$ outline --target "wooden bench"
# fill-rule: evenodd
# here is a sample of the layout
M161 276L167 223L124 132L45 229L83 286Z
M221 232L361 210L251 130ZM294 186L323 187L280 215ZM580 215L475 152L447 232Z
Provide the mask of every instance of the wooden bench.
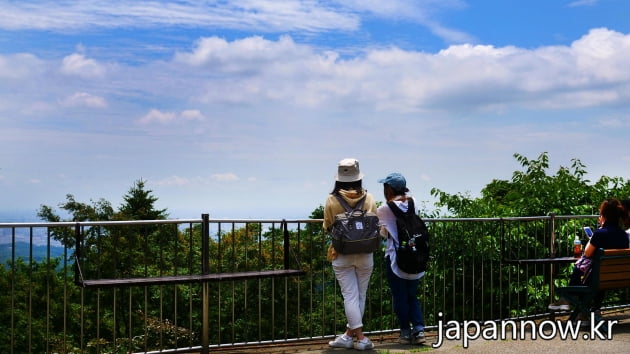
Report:
M577 285L561 287L557 288L557 293L563 298L567 300L574 308L568 320L574 321L581 312L590 312L594 299L600 291L630 288L630 249L598 249L592 259L591 278L589 285Z
M299 269L291 269L289 254L291 253L288 226L285 220L282 221L284 250L284 265L282 269L257 270L238 272L209 273L209 218L208 214L202 214L202 244L200 274L160 276L107 279L84 279L81 267L83 261L82 256L82 238L80 225L78 223L75 229L75 236L76 246L74 270L75 272L75 284L83 288L103 288L158 285L177 284L200 283L252 279L275 278L279 277L298 276L306 274L305 270ZM299 266L299 260L295 259Z

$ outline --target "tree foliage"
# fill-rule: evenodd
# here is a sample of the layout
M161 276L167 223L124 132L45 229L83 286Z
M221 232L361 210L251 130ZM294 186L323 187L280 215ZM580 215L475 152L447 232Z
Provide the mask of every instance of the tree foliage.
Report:
M451 216L461 218L489 218L528 217L554 215L593 215L598 213L597 209L602 201L609 197L624 198L630 197L630 181L617 177L602 176L595 183L586 178L587 174L586 166L578 159L572 159L569 167L560 166L554 174L549 173L550 167L548 153L542 153L534 160L519 154L513 155L523 168L514 172L510 180L494 179L481 190L481 197L473 198L462 193L450 194L435 188L430 192L437 198L436 206L446 210ZM445 266L451 264L460 264L475 271L463 277L462 281L474 284L473 288L485 289L480 296L498 299L497 303L509 303L508 298L514 297L529 305L516 312L512 311L511 315L518 316L546 309L547 298L543 295L549 293L549 285L544 280L551 275L547 273L528 276L521 273L529 268L506 264L501 268L500 279L512 285L501 290L481 287L476 281L475 272L490 271L496 262L510 259L543 258L550 256L552 247L547 223L540 221L529 222L532 226L525 227L521 224L500 219L494 228L486 226L482 231L473 227L456 231L457 239L443 238L434 238L432 246L437 252L435 262L444 265L437 270L437 277L454 278L454 273L465 274L466 270ZM581 236L581 227L586 220L575 220L556 224L554 248L556 256L568 256L574 237ZM556 280L556 286L565 284L571 265L566 265ZM500 240L488 237L489 234L502 235ZM491 312L493 304L479 310ZM456 291L449 292L444 296L457 296ZM524 277L523 282L517 284L513 280ZM455 311L466 312L465 305Z
M620 177L611 177L603 176L593 183L586 178L587 174L586 166L578 159L572 159L570 167L560 166L554 174L547 174L550 167L548 154L544 151L535 159L531 159L519 154L513 154L523 169L514 172L510 180L494 179L483 188L480 197L474 198L460 193L450 194L433 187L431 194L437 198L436 206L447 210L454 217L496 217L519 216L540 216L552 213L559 215L591 215L597 213L597 208L604 199L611 197L624 198L630 196L630 182Z

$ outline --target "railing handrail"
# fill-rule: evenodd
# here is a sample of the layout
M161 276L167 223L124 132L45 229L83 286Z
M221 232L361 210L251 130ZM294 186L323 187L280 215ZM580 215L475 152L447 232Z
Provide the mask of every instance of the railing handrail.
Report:
M172 219L150 220L101 221L72 221L50 222L0 222L0 228L27 227L72 227L77 225L82 226L102 226L133 225L162 224L177 224L202 223L204 219L198 218L191 219ZM424 218L426 222L458 222L465 221L470 222L509 221L519 221L548 220L553 216L547 215L545 216L505 217L465 218L450 217ZM321 223L324 219L313 219L309 218L305 219L298 218L292 219L277 219L273 218L269 219L241 218L220 218L214 219L210 218L209 223L282 223ZM554 215L553 217L557 219L583 219L596 217L598 215Z

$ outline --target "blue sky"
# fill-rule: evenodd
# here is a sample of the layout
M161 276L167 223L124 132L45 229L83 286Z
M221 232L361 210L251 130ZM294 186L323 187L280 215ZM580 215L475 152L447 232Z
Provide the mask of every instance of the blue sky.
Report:
M296 1L69 1L25 0L0 2L0 189L2 196L0 210L36 211L41 204L55 206L71 193L80 201L108 199L116 208L135 180L143 179L158 198L158 207L168 208L173 218L195 218L205 211L218 218L307 218L332 189L337 161L347 157L358 158L365 176L365 187L382 201L382 187L375 181L393 170L404 173L414 196L431 203L430 188L475 195L494 178L508 179L519 166L513 156L514 152L533 158L548 151L553 171L577 158L586 164L591 181L603 175L630 177L630 153L627 135L630 123L630 3L621 0L533 1L396 0Z

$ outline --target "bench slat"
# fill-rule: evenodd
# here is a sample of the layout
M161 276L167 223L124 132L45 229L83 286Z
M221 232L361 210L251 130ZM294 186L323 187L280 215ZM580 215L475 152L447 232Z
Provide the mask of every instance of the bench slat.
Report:
M630 270L630 263L622 264L613 264L605 263L601 265L600 273L604 274L611 273L620 273L629 272Z
M624 279L628 279L630 275L630 272L625 271L627 272L614 272L600 273L600 282L602 282L612 280Z
M616 256L630 256L630 249L608 249L604 251L604 255L605 257Z
M297 276L306 274L305 270L291 269L282 269L278 270L273 270L253 271L230 273L217 273L193 275L167 276L159 277L137 278L104 279L79 281L77 285L87 288L100 288L113 287L136 286L195 283L252 279L256 279L278 277Z
M604 290L617 289L630 287L630 280L626 279L620 279L616 280L612 280L604 282L600 282L599 290Z
M616 258L612 259L603 259L601 265L605 267L625 267L626 269L630 267L629 263L628 262L628 258Z

